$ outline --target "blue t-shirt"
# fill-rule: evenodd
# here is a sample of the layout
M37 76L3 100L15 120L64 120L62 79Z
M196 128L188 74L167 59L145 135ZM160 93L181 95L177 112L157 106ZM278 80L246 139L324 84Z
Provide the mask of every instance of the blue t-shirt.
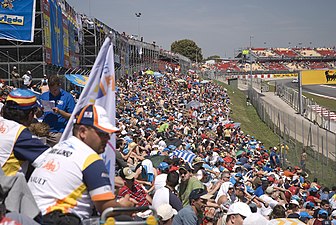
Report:
M75 105L75 101L72 95L62 89L61 88L59 96L54 97L50 92L50 91L43 93L40 98L42 100L50 101L54 101L55 103L55 107L56 107L66 112L71 114L73 112ZM45 112L43 122L47 123L50 127L50 131L53 132L58 132L62 133L64 130L66 126L68 120L63 117L59 114L56 114L52 112Z
M264 194L264 189L263 191L262 186L260 186L255 190L254 194L258 197L259 197Z

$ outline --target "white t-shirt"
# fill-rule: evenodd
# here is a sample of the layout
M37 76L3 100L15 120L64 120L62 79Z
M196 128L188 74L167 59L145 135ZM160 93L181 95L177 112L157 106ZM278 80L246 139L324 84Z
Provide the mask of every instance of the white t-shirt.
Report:
M280 203L278 202L266 194L264 194L260 196L260 200L261 199L268 204L269 204L267 208L262 204L262 208L257 208L261 211L258 212L264 216L268 216L272 211L275 205L276 207L276 205Z
M161 205L165 204L169 204L169 189L165 187L163 187L155 191L153 198L152 203L153 208L156 209Z

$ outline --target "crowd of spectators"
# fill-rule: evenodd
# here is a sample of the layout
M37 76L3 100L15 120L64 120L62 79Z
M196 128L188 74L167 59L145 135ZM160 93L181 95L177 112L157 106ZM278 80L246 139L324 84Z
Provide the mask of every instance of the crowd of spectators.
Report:
M300 166L281 167L280 150L286 150L289 146L281 145L266 146L252 135L242 131L239 121L231 120L232 113L240 113L231 111L231 100L226 89L210 80L202 80L195 74L181 74L177 68L157 76L143 72L123 77L117 81L116 126L120 129L116 142L116 163L115 194L118 199L129 199L136 207L152 205L157 211L160 224L274 224L286 219L296 224L336 224L336 186L326 187L320 184L317 179L311 179L305 170L304 161ZM129 219L137 219L146 218L150 213L146 211L132 215ZM47 113L69 117L69 113L64 114L51 111ZM50 87L57 86L58 92L62 93L57 80ZM50 170L57 170L53 166Z

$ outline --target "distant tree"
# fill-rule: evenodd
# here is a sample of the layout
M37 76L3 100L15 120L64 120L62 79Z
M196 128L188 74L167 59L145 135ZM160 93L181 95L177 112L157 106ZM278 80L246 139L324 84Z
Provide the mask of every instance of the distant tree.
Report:
M202 49L198 47L196 43L194 41L186 39L182 39L184 40L179 40L172 43L171 46L171 51L175 53L178 53L184 56L189 58L190 60L200 62L203 60L202 51Z
M209 56L208 58L204 59L204 61L211 60L220 59L221 57L217 55L212 55L214 56Z

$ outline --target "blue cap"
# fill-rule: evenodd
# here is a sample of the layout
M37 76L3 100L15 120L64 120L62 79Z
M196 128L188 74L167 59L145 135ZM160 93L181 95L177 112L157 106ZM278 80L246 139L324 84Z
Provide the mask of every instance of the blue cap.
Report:
M161 171L168 169L169 168L169 164L165 162L161 162L158 167L158 169L163 170Z
M242 178L243 177L241 173L237 173L235 176L235 177L239 177Z
M304 211L299 213L301 219L302 218L307 218L312 219L313 217L306 212Z
M318 213L319 215L323 215L324 214L328 216L328 212L326 210L322 209L320 209Z
M164 152L168 151L169 153L170 149L166 147L166 148L163 149L163 153Z

